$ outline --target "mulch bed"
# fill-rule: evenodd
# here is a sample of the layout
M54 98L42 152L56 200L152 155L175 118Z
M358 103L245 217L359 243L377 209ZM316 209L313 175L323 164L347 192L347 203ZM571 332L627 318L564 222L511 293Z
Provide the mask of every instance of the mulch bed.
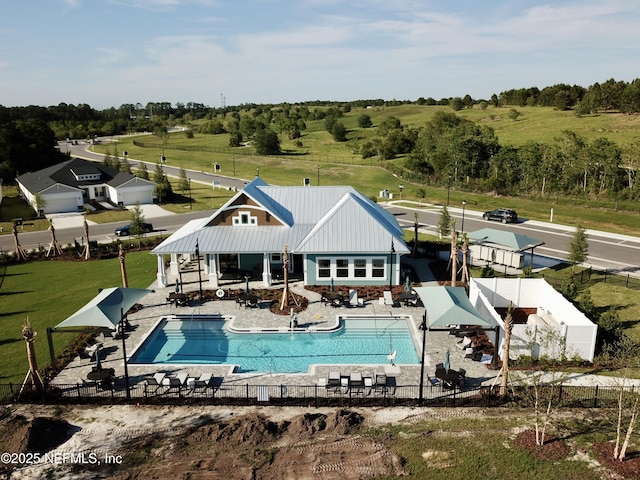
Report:
M535 429L528 429L518 434L514 440L515 446L521 449L529 451L537 458L552 461L558 461L568 456L569 450L564 441L552 436L545 434L545 441L543 445L537 445L536 440Z
M601 442L593 445L593 450L599 463L610 470L625 478L632 479L636 479L640 478L640 452L635 451L631 452L628 452L624 461L615 460L613 456L614 446L614 442Z

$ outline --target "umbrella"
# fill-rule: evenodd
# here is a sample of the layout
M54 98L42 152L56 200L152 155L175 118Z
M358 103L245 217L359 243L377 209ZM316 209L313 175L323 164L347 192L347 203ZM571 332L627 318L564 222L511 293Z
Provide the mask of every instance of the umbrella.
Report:
M180 291L180 280L178 279L176 279L175 288L175 293L179 293Z
M405 288L406 289L404 289L406 293L410 293L411 289L410 284L410 277L408 274L406 277Z
M450 353L449 349L447 349L445 354L444 367L447 372L450 368Z
M330 292L333 293L334 291L334 282L332 276L330 279Z
M422 300L429 312L429 328L436 327L447 327L450 325L476 325L493 328L493 326L491 322L484 319L471 303L463 287L437 286L433 287L415 287L414 289Z
M101 290L93 299L79 310L62 322L58 324L55 328L72 327L83 327L92 326L113 329L117 326L121 319L121 314L126 312L143 297L153 291L146 289L137 289L129 288L115 287Z
M245 292L248 293L249 291L249 276L245 276Z

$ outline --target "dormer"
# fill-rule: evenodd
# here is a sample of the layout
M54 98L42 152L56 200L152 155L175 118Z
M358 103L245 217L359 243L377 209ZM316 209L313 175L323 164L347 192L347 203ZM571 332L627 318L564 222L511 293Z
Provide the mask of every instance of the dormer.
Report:
M71 173L78 182L95 181L99 181L101 178L101 172L97 169L92 168L88 169L82 169L85 171L78 172L73 169L69 169Z

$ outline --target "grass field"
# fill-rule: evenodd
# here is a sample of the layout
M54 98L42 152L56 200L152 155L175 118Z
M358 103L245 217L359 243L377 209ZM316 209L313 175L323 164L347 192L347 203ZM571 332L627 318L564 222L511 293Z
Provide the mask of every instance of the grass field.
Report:
M0 364L0 383L21 383L28 370L25 344L21 334L22 325L27 318L38 335L35 343L39 367L42 368L50 361L45 328L53 327L64 320L97 295L99 288L107 288L121 285L121 272L118 258L86 262L78 261L39 261L0 267L0 353L2 357ZM130 288L147 288L155 279L157 259L147 251L128 253L126 257L126 264ZM59 353L77 333L55 333L53 337L55 352Z
M308 121L298 147L295 142L281 137L281 144L284 154L277 157L256 157L250 147L228 148L228 134L213 135L195 134L191 140L183 133L171 134L166 141L154 136L126 137L118 140L117 146L108 143L94 147L96 151L113 153L127 150L131 158L155 163L164 151L169 165L213 173L213 163L220 163L222 175L247 179L253 178L259 169L260 176L269 183L280 185L301 185L304 178L309 178L312 185L350 185L370 197L376 197L381 190L389 189L397 200L400 195L398 185L403 184L402 199L419 200L419 190L427 192L423 202L443 204L447 197L447 186L417 184L395 176L374 158L363 159L357 153L357 147L377 134L375 126L388 117L394 116L400 119L403 125L417 127L424 125L438 110L451 111L448 107L435 107L411 105L365 109L353 108L342 120L349 130L347 143L335 143L324 127L324 120ZM577 117L570 111L560 111L544 107L517 107L522 114L516 122L508 118L509 108L489 108L482 110L478 107L456 113L495 130L502 144L519 146L529 141L552 142L565 130L575 131L589 141L604 135L630 152L633 145L640 145L640 116L609 114ZM637 202L550 196L544 198L502 197L474 193L471 186L453 184L449 193L451 205L460 205L464 198L468 203L468 208L483 211L502 206L516 209L523 218L547 221L553 208L555 222L570 225L581 223L588 228L636 235L640 235L640 206ZM357 116L365 112L372 117L374 128L365 129L357 127ZM198 148L214 148L220 151L190 151L168 148L171 146ZM404 158L384 162L386 166L402 166ZM135 139L153 147L145 148L132 145Z

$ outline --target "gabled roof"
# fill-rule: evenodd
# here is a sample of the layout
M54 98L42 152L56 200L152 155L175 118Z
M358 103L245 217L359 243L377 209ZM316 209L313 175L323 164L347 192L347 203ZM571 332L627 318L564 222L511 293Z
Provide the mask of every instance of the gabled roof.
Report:
M403 232L394 216L351 187L345 186L312 187L296 186L270 186L257 177L222 207L189 232L180 231L168 238L151 252L158 254L179 253L193 251L197 239L201 252L224 252L250 253L279 252L287 244L291 253L339 253L343 252L388 254L393 243L396 253L402 254L410 252L402 239ZM218 216L233 205L244 194L280 221L280 226L207 226Z
M39 193L56 184L61 184L75 188L79 188L90 185L101 185L105 184L116 187L136 178L134 174L124 173L112 168L107 167L99 163L93 162L77 158L75 158L35 172L29 172L17 177L18 181L33 194ZM99 180L77 180L76 175L100 175ZM148 181L142 180L145 182L152 183Z
M544 244L544 242L530 237L512 232L487 228L468 233L471 243L478 244L491 244L502 247L506 247L514 251L521 251L537 247Z
M427 318L429 327L442 327L452 325L477 325L485 327L492 327L491 323L483 318L476 310L471 303L463 287L439 286L431 287L415 287L414 289L424 304L427 311Z
M307 253L323 251L328 252L348 252L359 253L382 252L388 253L392 246L397 253L408 253L409 250L400 238L395 225L391 224L386 216L381 214L384 210L380 208L373 208L359 196L349 191L323 216L299 245L292 249L293 253ZM379 234L386 229L387 235Z

